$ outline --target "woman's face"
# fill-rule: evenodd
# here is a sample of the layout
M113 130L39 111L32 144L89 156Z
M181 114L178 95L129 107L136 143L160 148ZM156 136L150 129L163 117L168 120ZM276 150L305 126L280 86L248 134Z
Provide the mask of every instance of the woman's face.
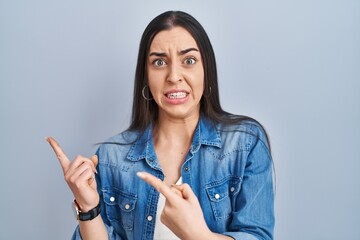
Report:
M148 80L148 84L153 97L157 104L159 109L159 120L165 118L186 120L199 117L200 107L200 102L204 89L204 71L200 52L195 40L187 30L181 27L175 27L171 29L159 32L154 38L151 44L147 61Z

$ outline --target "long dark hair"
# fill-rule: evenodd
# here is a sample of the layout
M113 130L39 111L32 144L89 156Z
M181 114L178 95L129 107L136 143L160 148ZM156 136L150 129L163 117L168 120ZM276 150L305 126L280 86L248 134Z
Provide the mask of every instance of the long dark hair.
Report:
M246 116L231 114L223 110L220 104L215 55L211 43L207 34L201 24L193 16L181 11L168 11L159 15L152 20L145 29L140 42L135 78L131 124L128 130L135 130L144 131L150 122L156 122L158 115L158 107L154 100L146 100L142 95L142 89L146 86L148 81L147 76L147 59L149 52L150 46L157 33L164 30L168 30L177 26L182 27L188 31L195 40L199 48L203 63L204 73L204 92L200 104L200 108L201 114L216 123L234 124L246 120L253 122L260 125L256 120ZM152 96L148 88L147 88L146 96Z

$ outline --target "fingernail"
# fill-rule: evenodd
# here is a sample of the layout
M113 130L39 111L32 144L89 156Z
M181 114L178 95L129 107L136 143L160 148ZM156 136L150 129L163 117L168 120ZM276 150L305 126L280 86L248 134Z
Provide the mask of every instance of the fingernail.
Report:
M137 172L136 174L139 178L144 179L145 175L141 172Z
M48 143L49 141L49 137L44 137L44 138Z

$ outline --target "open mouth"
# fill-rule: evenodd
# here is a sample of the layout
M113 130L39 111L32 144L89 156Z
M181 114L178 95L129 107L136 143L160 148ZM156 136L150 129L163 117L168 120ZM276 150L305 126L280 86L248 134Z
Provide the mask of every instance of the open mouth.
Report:
M189 94L185 92L173 92L165 94L167 98L172 99L180 99L184 98Z

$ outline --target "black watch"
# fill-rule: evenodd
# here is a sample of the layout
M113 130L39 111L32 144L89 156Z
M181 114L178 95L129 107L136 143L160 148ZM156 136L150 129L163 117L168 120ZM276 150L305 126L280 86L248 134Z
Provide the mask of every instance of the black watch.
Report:
M74 198L73 204L75 211L77 220L84 221L88 221L93 219L99 215L100 213L100 203L94 208L90 210L87 212L82 212L80 209L80 208L75 199Z

